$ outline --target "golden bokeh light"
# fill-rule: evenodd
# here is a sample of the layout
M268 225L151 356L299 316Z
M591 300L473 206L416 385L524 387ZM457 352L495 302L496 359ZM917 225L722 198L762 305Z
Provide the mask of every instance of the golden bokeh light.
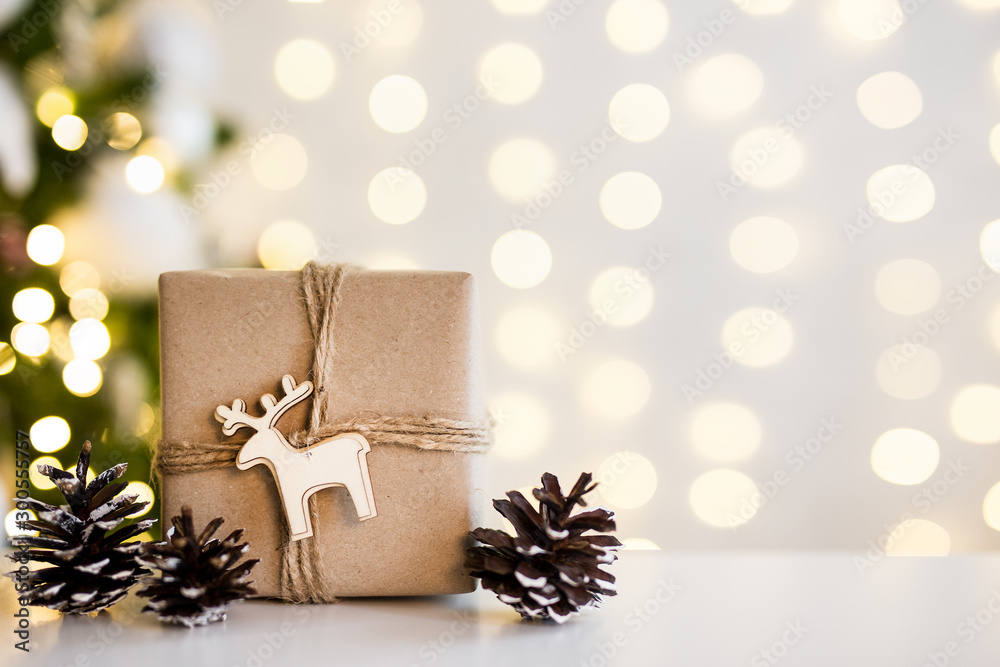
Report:
M277 191L289 190L299 184L305 176L308 168L308 157L305 149L298 140L286 134L274 134L269 141L262 141L256 146L250 159L251 171L258 182L266 188Z
M661 191L655 181L645 174L631 171L617 174L604 183L599 196L599 207L606 220L616 227L627 230L640 229L650 224L659 215L662 205Z
M378 21L379 28L375 30L370 20L365 25L366 33L373 36L378 44L393 47L404 46L411 43L419 36L423 23L423 11L417 0L372 0L368 6L368 17L373 17L391 15L391 20Z
M1000 387L985 384L969 385L962 389L953 400L950 413L950 419L953 430L961 439L978 444L992 444L1000 442Z
M850 34L858 38L869 41L873 40L884 39L897 31L901 24L904 14L897 0L839 0L837 10L841 22Z
M730 155L730 165L734 172L752 186L762 188L775 188L785 184L794 178L800 171L804 162L804 152L800 142L792 136L775 128L758 128L743 135L736 141Z
M28 234L26 248L29 258L39 265L50 266L61 260L65 245L65 239L63 233L57 227L47 224L35 226Z
M70 298L69 309L71 315L74 319L79 320L86 318L90 318L98 320L103 320L108 314L110 305L107 297L99 290L92 288L85 288L78 291Z
M984 519L987 525L995 530L1000 531L1000 483L996 483L987 493L984 499L983 508L983 513Z
M530 138L516 138L503 143L494 150L489 160L489 176L491 183L497 192L508 199L520 202L543 191L546 185L555 180L557 165L556 160L549 148L541 142Z
M697 410L691 425L691 437L695 448L699 454L718 461L735 461L746 458L755 452L761 443L763 431L760 421L754 413L744 406L732 403L717 403Z
M928 397L939 387L943 374L943 364L938 354L925 347L918 347L908 343L891 346L880 356L877 364L876 375L879 386L885 393L893 397L906 400L914 400Z
M650 141L661 135L669 123L670 115L670 107L667 99L661 91L652 85L641 83L626 85L614 95L609 105L609 121L613 129L622 137L633 142L645 142Z
M654 496L657 486L657 473L651 462L640 454L630 451L619 451L604 459L597 469L595 480L598 484L598 490L607 503L617 508L632 509L645 505Z
M64 384L70 392L77 396L86 397L93 395L100 389L103 379L101 369L94 361L83 359L74 359L66 364L63 370L62 376Z
M718 528L735 528L746 523L755 516L759 508L759 498L760 494L754 481L742 472L729 469L716 469L705 473L694 480L689 492L689 503L696 517L708 525Z
M590 406L598 412L609 417L619 418L631 416L639 412L648 402L651 392L650 380L644 370L635 363L624 360L612 360L603 363L591 371L585 385L586 399Z
M333 57L323 45L315 41L307 39L294 39L280 48L275 58L274 73L279 86L287 95L299 100L312 100L324 95L332 84L335 74L335 65Z
M426 93L420 83L410 77L399 75L392 75L381 80L372 89L369 99L369 109L375 123L384 130L394 133L404 133L416 128L423 120L426 115L428 104Z
M31 510L24 510L12 509L5 515L4 526L6 535L8 540L12 538L21 536L38 535L37 531L21 529L16 525L19 520L37 520L37 514ZM27 519L24 518L26 513Z
M68 151L75 151L82 147L86 141L88 136L88 128L86 122L78 116L72 115L65 115L56 120L52 127L52 133L53 141L61 148Z
M126 166L125 177L128 185L137 192L145 194L154 192L160 188L164 181L165 173L163 164L156 158L150 155L140 155L131 159Z
M920 89L910 78L899 72L889 71L877 74L864 81L857 89L856 99L860 112L871 124L883 129L895 129L907 125L919 116L923 107L923 101Z
M142 127L137 118L131 114L124 112L118 112L113 114L108 118L109 134L107 142L110 147L120 151L126 151L136 146L142 137Z
M427 191L421 178L415 173L403 167L390 167L378 173L371 181L368 191L368 201L370 209L377 218L389 224L398 225L409 223L421 214L427 204Z
M871 465L874 472L885 481L900 485L915 485L926 481L936 470L940 457L940 450L936 440L924 432L910 428L897 428L888 431L881 435L874 444L871 454Z
M102 357L109 351L111 342L108 330L100 320L89 318L84 318L73 324L69 332L70 343L76 358L93 361Z
M896 314L909 315L921 313L933 308L940 298L942 283L937 271L929 264L920 260L905 258L886 263L877 273L875 283L875 294L880 304L887 310Z
M29 430L29 437L35 450L42 453L53 453L62 449L69 441L71 433L68 423L62 418L58 416L47 416L36 421Z
M27 288L16 292L12 300L12 310L15 317L24 322L41 323L48 321L54 313L55 304L53 296L43 288Z
M894 557L940 557L947 556L950 552L950 537L947 531L939 525L931 521L923 519L909 519L908 521L898 524L889 534L885 550L887 556Z
M770 273L781 270L790 264L798 254L799 246L798 234L788 223L774 217L758 216L744 221L735 228L730 236L729 247L731 255L739 266L754 273Z
M722 54L710 58L698 67L694 74L694 90L697 100L704 110L711 114L728 116L745 110L759 98L763 88L764 81L762 72L752 60L740 54Z
M319 247L313 232L301 222L290 220L282 220L273 223L266 228L260 236L257 246L258 258L264 268L276 270L298 270L317 255Z
M0 342L0 376L8 374L12 372L16 366L16 355L13 347L4 342Z
M51 128L61 117L73 114L75 107L75 96L71 91L60 86L55 86L44 91L37 101L35 109L37 117L46 126Z
M893 222L911 222L929 213L935 202L935 190L932 182L925 172L912 165L891 165L880 170L871 176L867 183L866 190L867 199L875 212L883 219Z
M605 17L605 31L612 44L625 53L645 53L653 50L663 42L669 27L669 19L665 6L658 0L615 0L610 6Z
M544 71L541 61L534 51L524 45L515 43L506 43L493 48L483 57L478 70L479 80L487 84L491 92L491 97L499 102L512 105L524 102L533 97L541 86L544 76Z
M532 231L522 230L513 230L502 235L494 244L491 254L491 262L495 275L506 285L519 289L526 289L540 284L548 275L552 264L552 256L549 246L542 237Z
M145 502L149 504L142 510L129 516L136 517L140 517L149 513L155 500L155 494L152 488L146 483L139 481L130 481L122 494L134 495L138 496L136 500L137 503Z
M1000 220L995 220L986 225L983 230L980 237L980 252L985 262L995 271L1000 272Z
M720 334L720 339L723 349L735 358L736 363L751 367L760 367L772 365L781 361L790 353L794 344L794 332L788 320L771 308L750 307L741 310L728 318L723 325Z
M48 465L59 469L63 469L61 462L53 456L43 456L37 458L29 464L29 478L31 485L38 489L45 490L50 490L56 488L49 478L41 474L37 468L40 465Z
M48 351L50 344L50 337L46 328L40 324L22 322L14 326L11 333L11 343L14 349L23 354L30 357L39 357Z
M61 269L59 279L60 287L65 294L71 297L81 289L96 289L100 287L101 280L99 272L93 265L83 261L76 261L68 264Z
M624 266L616 266L603 271L594 279L589 292L589 303L598 320L602 319L611 325L620 327L631 326L644 320L651 313L655 299L655 295L648 274L643 274L633 268Z

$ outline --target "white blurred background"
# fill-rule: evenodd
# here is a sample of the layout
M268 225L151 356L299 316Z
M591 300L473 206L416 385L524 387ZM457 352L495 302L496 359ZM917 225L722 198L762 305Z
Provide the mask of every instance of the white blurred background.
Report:
M748 0L703 2L546 0L268 2L204 0L139 5L166 72L155 131L188 161L209 145L210 110L232 117L239 128L233 147L200 170L192 206L160 200L156 215L131 230L144 240L134 263L151 279L162 270L214 265L298 266L310 256L383 268L459 269L475 274L480 285L489 404L501 426L489 466L488 496L531 486L548 469L569 485L583 469L599 476L603 503L617 510L620 535L645 548L827 548L938 554L995 548L1000 545L1000 287L989 261L1000 267L1000 219L1000 2L994 0ZM100 250L78 240L66 244L91 257ZM116 167L108 196L124 186Z

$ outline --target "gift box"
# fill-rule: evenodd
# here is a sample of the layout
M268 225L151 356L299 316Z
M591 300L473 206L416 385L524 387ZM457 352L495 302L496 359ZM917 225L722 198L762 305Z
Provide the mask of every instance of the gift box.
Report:
M241 526L251 547L248 557L261 559L253 574L259 596L321 602L339 596L430 595L469 592L475 585L462 569L469 530L480 524L482 459L488 440L483 399L476 289L472 275L456 272L347 270L342 267L322 269L310 265L303 272L244 269L171 272L160 276L162 438L157 457L164 520L180 513L181 505L190 505L198 517L224 517L230 530ZM304 510L311 519L311 536L294 538L296 522L292 485L302 470L316 471L321 446L309 442L347 432L363 436L345 458L329 463L330 478L344 483L315 491ZM237 467L237 457L249 457L247 439L266 430L261 420L279 413L275 427L291 452L284 463ZM304 400L306 380L316 383L315 391ZM371 511L367 507L362 481L369 482Z

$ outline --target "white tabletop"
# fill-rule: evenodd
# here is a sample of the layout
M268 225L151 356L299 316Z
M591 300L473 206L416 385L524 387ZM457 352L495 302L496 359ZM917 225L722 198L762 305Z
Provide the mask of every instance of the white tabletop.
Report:
M264 665L522 665L585 666L624 665L879 666L995 666L1000 653L1000 555L956 556L945 558L885 558L861 567L860 555L840 553L692 553L626 552L612 568L619 578L620 595L606 600L602 608L558 626L518 622L518 616L485 592L441 598L356 599L326 606L298 606L258 600L233 606L227 622L192 630L161 626L153 617L136 613L142 601L135 596L97 617L65 618L47 610L32 609L30 656L12 649L12 614L16 609L10 583L4 583L2 609L3 663L56 666L69 665L204 665L260 667Z

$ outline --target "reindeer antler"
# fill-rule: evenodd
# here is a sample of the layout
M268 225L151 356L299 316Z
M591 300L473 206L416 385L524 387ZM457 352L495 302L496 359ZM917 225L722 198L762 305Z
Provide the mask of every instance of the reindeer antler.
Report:
M217 420L223 423L223 433L229 437L242 427L249 427L258 431L262 431L272 427L285 411L306 398L313 391L312 382L306 381L297 386L293 377L286 374L282 379L282 387L286 395L278 402L272 394L265 394L261 397L260 402L265 411L264 415L257 417L250 416L246 411L246 403L240 398L235 399L231 407L223 405L218 406L215 415Z

